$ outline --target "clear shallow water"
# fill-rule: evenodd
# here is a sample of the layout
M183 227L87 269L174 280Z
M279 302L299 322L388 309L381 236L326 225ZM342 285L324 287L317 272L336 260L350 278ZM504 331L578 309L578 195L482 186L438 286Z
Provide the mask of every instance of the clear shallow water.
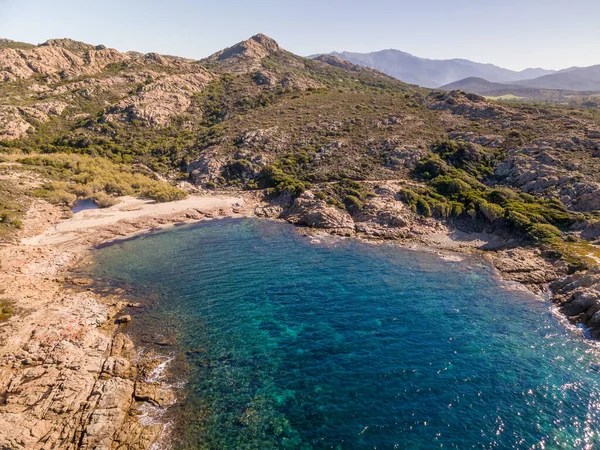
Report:
M174 434L177 448L244 449L295 448L336 449L519 448L598 448L600 376L596 351L556 321L546 304L527 294L503 289L487 267L476 261L446 262L432 254L409 251L389 245L368 245L352 239L315 244L289 226L269 221L247 220L219 220L156 233L98 250L94 275L120 283L125 282L155 297L144 327L163 326L178 337L177 346L189 362L186 396L179 408L182 426Z

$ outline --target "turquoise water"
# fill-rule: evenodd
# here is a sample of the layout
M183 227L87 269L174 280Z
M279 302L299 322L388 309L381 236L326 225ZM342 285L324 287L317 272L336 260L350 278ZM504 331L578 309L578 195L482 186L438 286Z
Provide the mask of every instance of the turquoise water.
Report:
M406 449L457 448L461 449L598 448L600 374L596 350L559 323L550 313L549 305L527 294L505 289L485 266L475 260L448 262L431 253L409 251L390 245L369 245L358 241L327 238L316 244L288 225L268 221L227 219L158 232L98 250L94 275L120 284L127 283L139 295L146 294L152 299L144 313L133 317L142 338L166 333L177 337L176 349L187 359L185 397L175 410L181 421L173 434L174 448L240 449Z

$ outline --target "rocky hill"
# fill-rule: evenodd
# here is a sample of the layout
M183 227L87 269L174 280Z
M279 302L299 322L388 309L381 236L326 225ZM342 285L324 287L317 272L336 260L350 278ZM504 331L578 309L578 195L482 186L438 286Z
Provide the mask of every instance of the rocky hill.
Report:
M79 197L101 198L132 192L165 200L185 195L180 189L165 184L163 180L204 189L264 189L274 199L290 202L308 190L314 196L302 201L305 209L326 207L328 216L363 217L374 200L373 183L388 181L412 185L395 189L394 198L412 214L435 218L462 227L491 231L534 240L576 234L593 225L600 203L600 123L596 111L500 104L470 93L432 91L408 85L378 71L359 66L331 55L308 60L288 52L267 36L258 35L200 61L150 54L127 53L65 39L54 39L33 48L0 48L0 99L0 146L7 155L36 154L20 162L54 179L36 194L65 203ZM18 207L8 205L7 217L18 216ZM295 212L296 221L314 223ZM86 166L86 178L78 173Z

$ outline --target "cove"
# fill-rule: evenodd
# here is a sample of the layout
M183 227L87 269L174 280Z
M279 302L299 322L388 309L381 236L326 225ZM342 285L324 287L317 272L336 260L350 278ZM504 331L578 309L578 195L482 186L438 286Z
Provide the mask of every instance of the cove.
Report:
M479 260L445 261L432 253L406 250L391 244L373 245L350 239L321 238L319 242L300 234L295 227L267 220L223 219L148 234L99 249L89 273L115 286L128 285L136 295L150 299L144 312L134 317L132 332L140 336L166 334L177 338L170 350L184 356L187 366L181 402L173 408L177 421L172 437L174 448L237 449L265 449L594 448L598 445L600 376L596 348L555 320L549 304L521 291L509 290Z

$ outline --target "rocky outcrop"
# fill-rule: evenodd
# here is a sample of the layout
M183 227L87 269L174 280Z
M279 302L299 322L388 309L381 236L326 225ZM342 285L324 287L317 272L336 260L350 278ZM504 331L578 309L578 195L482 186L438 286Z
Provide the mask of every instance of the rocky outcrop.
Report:
M111 312L86 293L73 295L69 300L77 303L83 317L70 317L65 310L45 326L33 329L29 340L16 352L3 355L1 359L0 384L2 399L0 406L0 448L81 449L108 449L135 443L126 436L119 437L123 427L130 419L130 412L135 409L137 399L135 392L137 370L135 361L137 356L131 340L125 335L120 333L111 338L110 334L99 332L97 328ZM159 425L144 431L147 436L157 437L163 427Z
M32 125L27 122L17 107L13 106L2 105L0 108L0 140L12 140L17 139L25 135L29 129L33 128Z
M196 161L189 163L187 169L192 183L198 186L202 186L208 183L213 183L217 181L221 178L223 167L226 163L226 159L219 155L219 148L215 148L205 150Z
M26 135L28 131L34 129L32 123L41 122L41 123L49 121L51 117L60 115L69 106L65 103L60 101L51 101L35 104L29 107L18 107L6 105L0 105L0 140L14 140L22 137Z
M469 94L459 91L453 91L445 93L434 92L429 95L429 108L433 110L446 110L458 115L466 117L473 120L497 118L505 114L507 109L496 103L486 101L485 98L475 94Z
M564 149L571 141L544 139L534 141L525 147L511 150L505 161L496 167L495 176L504 183L514 186L527 193L543 196L556 196L569 208L576 211L592 211L600 209L600 184L592 178L583 174L572 160L572 155Z
M0 49L0 81L11 81L19 79L28 79L38 75L50 76L56 79L85 75L90 75L98 73L111 63L120 63L130 60L129 56L112 49L103 48L99 49L89 49L82 54L75 53L61 46L51 45L42 45L29 50L24 50L9 48Z
M418 161L427 155L430 151L424 146L420 146L403 144L401 138L390 138L380 142L370 142L369 153L383 159L385 166L395 170L406 169L414 169Z
M103 123L115 120L126 122L136 121L160 127L170 124L172 118L185 112L191 105L193 95L201 92L212 77L209 73L199 69L196 73L169 76L153 82L141 88L136 94L121 101L108 109L107 113L102 118Z
M347 70L356 71L360 71L361 67L348 61L333 55L322 54L314 58L314 60L339 68Z
M380 195L367 201L362 209L353 215L357 231L367 236L380 238L391 239L407 238L411 233L410 226L415 224L416 221L413 213L401 202L396 200L392 192L388 195L380 189Z
M527 287L532 291L538 293L544 292L547 284L557 279L559 275L555 269L541 254L539 250L533 249L516 248L495 252L490 252L486 254L494 266L502 275L504 279L511 281L517 282Z
M233 46L220 51L208 57L205 61L221 64L228 69L237 72L245 72L258 69L260 68L260 61L264 58L282 50L276 41L263 34L257 34L249 39L241 42Z
M597 268L592 270L578 273L564 277L551 284L553 295L552 299L559 308L562 313L566 315L571 322L575 324L582 324L587 328L591 337L595 339L600 338L600 270Z
M317 199L311 191L306 191L302 195L295 199L291 207L284 211L283 216L288 222L313 228L326 229L334 234L346 236L354 235L355 231L355 224L350 215L345 211L333 206L329 205L324 201Z

